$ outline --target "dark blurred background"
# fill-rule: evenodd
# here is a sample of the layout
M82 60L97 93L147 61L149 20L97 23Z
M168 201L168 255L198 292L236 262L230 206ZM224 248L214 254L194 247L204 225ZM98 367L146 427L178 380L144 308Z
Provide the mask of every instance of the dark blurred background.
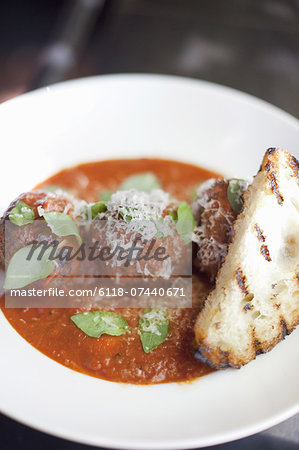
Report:
M0 102L27 89L60 80L98 74L125 72L144 72L174 74L203 79L233 87L265 99L299 117L299 0L294 0L0 0ZM49 60L54 64L45 70ZM56 71L55 64L60 67Z
M172 74L212 81L244 91L271 102L299 118L299 0L0 0L0 102L32 89L62 80L98 74L129 72L140 72ZM30 429L0 415L0 450L34 450L47 449L84 450L90 447L54 438ZM299 450L299 416L267 431L243 440L217 447L224 450L270 449Z

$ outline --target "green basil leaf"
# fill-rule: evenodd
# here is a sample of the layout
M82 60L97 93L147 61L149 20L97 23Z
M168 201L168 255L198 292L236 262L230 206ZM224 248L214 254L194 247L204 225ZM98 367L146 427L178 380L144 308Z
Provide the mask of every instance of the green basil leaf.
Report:
M119 211L119 213L124 220L129 223L132 219L132 216L124 214L122 211Z
M152 173L148 172L148 173L135 174L135 175L130 176L123 181L120 187L120 190L126 190L135 189L135 190L144 192L149 193L154 190L157 189L161 189L162 187L159 181L156 176Z
M53 247L46 249L40 260L39 257L40 251L34 252L32 256L29 260L26 259L29 255L30 250L32 246L27 246L20 249L13 255L7 267L4 285L4 289L19 289L37 280L45 278L51 274L55 266L55 262L48 258L53 250Z
M87 219L91 218L92 220L96 218L99 214L105 212L107 209L106 203L104 201L100 201L95 203L87 205L86 208L85 214Z
M165 220L165 217L160 217L155 219L153 218L150 219L154 224L156 228L155 238L159 239L164 238L165 238L171 234L171 229Z
M178 234L182 236L186 244L190 242L191 242L191 235L195 225L193 214L189 205L185 202L181 202L178 208L177 213L177 218L176 227Z
M95 311L82 313L71 316L71 319L77 327L81 329L88 336L97 338L104 334L115 336L119 336L123 334L129 330L129 326L124 318L117 314L112 312L101 310Z
M33 209L22 201L18 201L15 207L10 211L9 216L9 220L16 225L21 226L34 222L35 215Z
M134 217L134 212L139 210L136 208L130 208L126 206L125 205L124 209L129 212L131 212L131 214L127 214L124 212L120 210L119 209L119 213L124 220L129 223Z
M176 222L178 219L177 211L169 211L169 213L168 213L171 217L174 222Z
M67 236L71 235L75 235L80 245L82 242L77 226L70 215L64 213L53 211L45 212L44 211L43 216L54 234L58 236Z
M69 193L69 190L58 185L45 185L40 188L42 191L56 193L57 191L61 191L67 193Z
M148 353L153 350L166 340L168 336L169 330L169 321L167 317L166 311L162 309L149 309L140 317L139 322L139 330L142 346L145 353Z
M229 182L227 190L227 197L230 204L233 210L236 214L238 214L242 211L243 205L242 195L245 189L246 181L242 179L231 179Z
M130 215L126 214L122 211L119 211L120 216L127 222L129 223L132 219L133 217ZM129 212L131 210L127 207L124 208ZM138 210L137 209L137 208L133 208L132 211Z
M111 197L114 192L115 191L109 190L105 190L107 191L102 191L100 194L100 200L106 202L108 202L111 198Z

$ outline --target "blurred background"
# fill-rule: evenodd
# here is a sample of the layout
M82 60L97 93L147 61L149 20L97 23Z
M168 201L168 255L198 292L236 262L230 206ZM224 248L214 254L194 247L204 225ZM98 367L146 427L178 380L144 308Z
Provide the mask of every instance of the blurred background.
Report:
M63 80L86 76L112 73L139 72L173 74L206 80L239 89L271 102L299 118L299 0L0 0L0 103L29 90ZM72 443L43 434L19 424L0 414L0 450L41 449L88 450L88 446ZM223 450L272 449L294 450L299 448L299 417L297 416L280 425L252 437L216 447Z
M233 87L260 97L299 117L299 0L0 0L0 102L24 91L61 80L91 75L124 72L142 72L174 74L207 80Z

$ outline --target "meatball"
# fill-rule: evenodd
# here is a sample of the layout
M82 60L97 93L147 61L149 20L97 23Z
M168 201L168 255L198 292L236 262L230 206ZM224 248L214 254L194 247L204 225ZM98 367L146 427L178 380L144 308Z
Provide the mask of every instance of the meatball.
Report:
M177 207L175 201L165 192L157 190L150 193L129 190L127 191L118 191L112 195L111 199L107 204L107 210L102 220L95 220L91 226L89 236L94 242L98 242L104 248L119 251L111 259L107 258L106 261L98 261L99 265L95 267L102 273L108 273L120 277L157 277L168 278L173 275L185 275L185 269L187 258L186 246L182 237L178 235L172 217L168 214ZM191 265L192 258L190 253L189 269ZM130 265L127 257L129 254ZM139 250L135 249L135 243Z
M84 242L86 242L86 247L90 249L97 243L99 248L96 252L97 256L102 253L103 257L97 258L95 265L86 266L85 270L90 274L94 271L100 274L129 278L134 277L138 278L142 275L145 277L161 277L166 279L172 276L183 276L191 273L191 264L192 258L190 253L188 259L188 248L171 223L170 217L165 219L169 225L170 234L165 236L158 236L156 235L144 237L142 233L142 228L145 227L145 222L153 226L151 221L141 221L140 225L126 222L121 216L117 219L108 216L103 220L94 219L84 238ZM101 252L107 248L107 252Z
M40 215L40 211L49 211L66 212L71 215L74 210L74 204L71 197L67 195L49 193L38 191L30 191L22 194L15 199L9 206L0 220L0 263L2 266L11 258L14 253L34 240L40 241L45 240L48 242L58 238L52 234L50 229L47 224ZM32 223L20 226L16 225L9 220L10 211L17 205L20 200L31 208L34 214L34 222Z
M197 191L197 196L192 205L192 209L195 219L196 226L194 232L194 254L193 265L195 269L206 274L213 283L215 279L218 271L227 253L228 246L232 239L233 235L233 224L237 216L229 202L227 195L229 181L224 179L210 179L200 185Z
M157 198L145 198L149 203L144 213L139 213L145 208L143 203L144 197L148 194L134 193L135 202L132 207L127 200L133 193L119 193L120 200L124 199L127 206L121 206L117 196L113 203L109 203L106 209L94 218L87 218L89 205L85 202L68 195L48 193L36 191L24 193L11 203L0 221L0 257L2 264L9 262L11 258L19 249L28 245L35 241L54 245L54 240L59 244L55 257L55 267L52 273L44 283L52 283L51 278L65 278L65 285L69 279L70 286L82 288L82 278L84 278L84 286L89 288L98 284L100 278L122 279L127 284L132 279L154 278L166 280L172 277L177 277L191 274L192 264L191 247L186 246L184 240L177 232L171 217L167 212L172 210L176 206L165 201L157 206ZM63 212L71 216L77 224L82 241L82 245L72 236L56 236L43 218L43 213L48 211ZM35 221L19 226L9 220L10 213L20 200L33 210ZM153 209L158 218L155 222L151 215ZM149 214L145 220L142 214Z

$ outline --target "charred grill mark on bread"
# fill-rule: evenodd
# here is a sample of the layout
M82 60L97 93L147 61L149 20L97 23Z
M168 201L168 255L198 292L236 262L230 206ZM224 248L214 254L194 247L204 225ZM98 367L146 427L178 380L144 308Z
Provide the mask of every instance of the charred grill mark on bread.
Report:
M267 245L262 245L261 248L261 253L265 259L265 260L269 262L272 261L271 256L270 258L270 253L268 248Z
M261 348L259 348L256 352L256 356L260 355L261 354L265 353L265 351Z
M195 355L195 358L206 364L208 364L211 368L216 369L224 369L230 367L231 365L227 362L229 358L229 352L223 351L217 349L217 359L218 361L216 365L213 364L208 355L213 350L214 352L214 349L210 349L209 347L201 347L199 346L196 351L194 357Z
M271 190L275 196L279 205L282 206L284 199L281 193L280 192L279 184L276 175L277 170L277 166L276 162L277 156L276 156L279 149L273 148L269 148L266 153L266 155L264 159L268 157L268 159L266 163L262 165L261 170L264 169L267 174L267 177L269 185L271 189Z
M291 155L290 160L290 166L291 166L295 176L296 176L298 182L299 184L299 162L295 157Z
M257 339L255 339L254 342L254 347L259 347L260 345L260 341Z
M261 242L265 242L266 239L261 229L257 223L255 225L255 229L257 233L258 240Z
M268 162L267 163L265 166L265 170L268 172L270 172L271 168L271 164L272 163Z
M216 286L209 294L195 324L195 341L202 359L214 368L223 368L228 366L239 368L254 359L258 355L269 351L296 328L299 323L299 240L298 233L294 233L294 228L299 228L299 211L298 202L299 194L298 161L282 149L270 149L266 152L260 171L244 195L244 207L234 223L234 236L225 259L217 275ZM269 178L271 173L275 182L272 190ZM221 324L217 328L213 325L217 322ZM282 243L276 242L279 235ZM250 301L248 295L254 296ZM246 273L246 281L242 278ZM247 293L244 297L245 289Z
M266 261L270 262L271 260L270 253L267 245L265 244L263 244L260 249L261 253L262 254ZM254 227L256 231L258 239L260 242L264 242L265 243L266 239L266 238L263 232L257 223L256 223Z
M246 311L251 310L253 309L253 305L252 305L248 303L244 306L244 310Z
M279 204L280 205L282 205L284 201L284 199L279 190L279 187L277 179L274 172L273 172L269 174L268 179L269 180L272 191L274 193Z
M236 270L235 275L235 277L239 287L240 287L241 291L246 295L248 295L249 294L246 282L246 277L243 273L240 267Z
M244 299L244 304L245 302L244 308L243 308L245 312L249 311L254 309L254 307L252 303L249 303L253 300L254 296L252 293L250 293L246 295Z
M286 336L290 334L290 333L287 326L286 322L283 318L282 320L281 318L280 323L282 330L282 339L285 339Z

